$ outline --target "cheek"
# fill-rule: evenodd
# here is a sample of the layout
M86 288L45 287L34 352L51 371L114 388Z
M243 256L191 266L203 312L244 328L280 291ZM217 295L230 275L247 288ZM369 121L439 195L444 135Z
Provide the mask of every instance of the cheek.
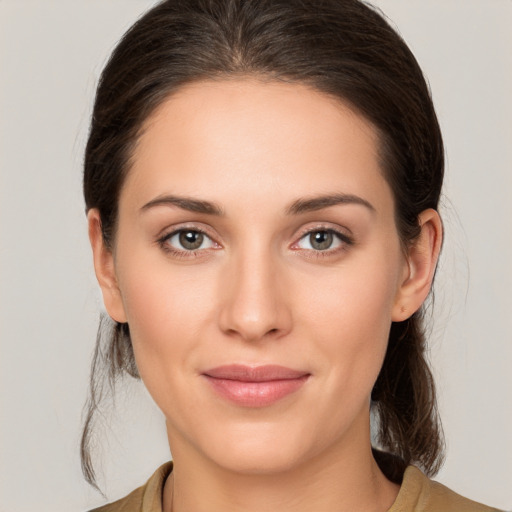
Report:
M380 370L387 347L392 314L397 288L399 267L393 259L388 262L375 258L362 260L331 272L328 279L316 279L316 287L311 286L312 293L306 294L296 291L303 305L303 318L307 318L309 334L317 340L318 348L323 351L326 364L330 365L336 378L370 390ZM319 287L318 282L323 282L325 286Z
M155 387L154 381L164 379L166 375L172 375L171 368L184 363L186 355L196 350L200 333L204 331L212 316L214 277L200 274L197 270L169 265L162 257L156 258L148 257L147 253L132 251L119 262L119 281L137 363L141 376L149 387Z
M297 286L297 294L301 297L301 301L307 305L307 316L318 319L318 323L324 328L337 327L342 332L354 334L368 330L388 328L391 322L391 314L398 288L398 277L397 266L369 259L365 259L330 271L323 276L312 275L308 286Z

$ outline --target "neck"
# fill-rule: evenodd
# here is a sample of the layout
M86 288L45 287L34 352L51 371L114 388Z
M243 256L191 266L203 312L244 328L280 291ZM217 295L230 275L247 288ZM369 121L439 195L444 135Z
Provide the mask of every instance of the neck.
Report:
M164 512L268 512L278 510L282 512L309 512L316 509L325 512L363 511L368 512L385 512L390 508L400 488L387 480L378 467L372 455L368 431L367 442L363 451L357 443L349 443L337 449L332 449L288 470L267 474L243 473L227 470L189 450L173 450L175 468L164 489Z

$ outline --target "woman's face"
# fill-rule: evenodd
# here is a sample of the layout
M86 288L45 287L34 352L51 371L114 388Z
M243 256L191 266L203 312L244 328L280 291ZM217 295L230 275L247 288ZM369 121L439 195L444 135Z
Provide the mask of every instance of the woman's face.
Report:
M401 301L410 270L395 227L393 196L379 166L377 134L371 125L347 106L305 86L252 80L195 83L185 87L168 99L146 123L120 196L118 229L112 263L114 277L105 302L112 318L129 323L138 368L145 385L166 417L173 458L193 457L241 472L268 472L285 470L320 457L337 457L369 448L369 396L383 362L391 321L405 318Z

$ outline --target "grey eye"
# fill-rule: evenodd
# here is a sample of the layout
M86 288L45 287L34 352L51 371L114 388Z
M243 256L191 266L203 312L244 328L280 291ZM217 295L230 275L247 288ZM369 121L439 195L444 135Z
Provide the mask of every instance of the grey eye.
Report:
M299 248L316 251L326 251L330 249L335 249L343 244L342 236L333 231L325 229L321 229L307 233L301 238L297 244Z
M332 246L334 239L333 233L328 231L317 231L309 234L309 241L312 248L320 251L328 249Z
M167 238L166 243L179 251L192 251L206 249L213 247L214 245L213 241L206 235L200 231L192 229L183 229L175 232Z

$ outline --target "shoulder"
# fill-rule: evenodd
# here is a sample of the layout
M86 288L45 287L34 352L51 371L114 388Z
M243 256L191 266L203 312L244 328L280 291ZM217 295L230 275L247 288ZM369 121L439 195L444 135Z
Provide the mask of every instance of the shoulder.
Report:
M146 483L133 491L125 497L116 501L92 510L89 512L162 512L161 504L163 487L166 479L172 470L172 462L168 462L159 467Z
M142 511L142 503L144 492L146 486L145 485L136 489L128 495L114 502L101 506L88 512L137 512Z
M400 490L396 500L389 512L498 512L497 510L486 506L463 497L439 483L431 480L424 475L419 469L413 466L409 466L406 470Z

